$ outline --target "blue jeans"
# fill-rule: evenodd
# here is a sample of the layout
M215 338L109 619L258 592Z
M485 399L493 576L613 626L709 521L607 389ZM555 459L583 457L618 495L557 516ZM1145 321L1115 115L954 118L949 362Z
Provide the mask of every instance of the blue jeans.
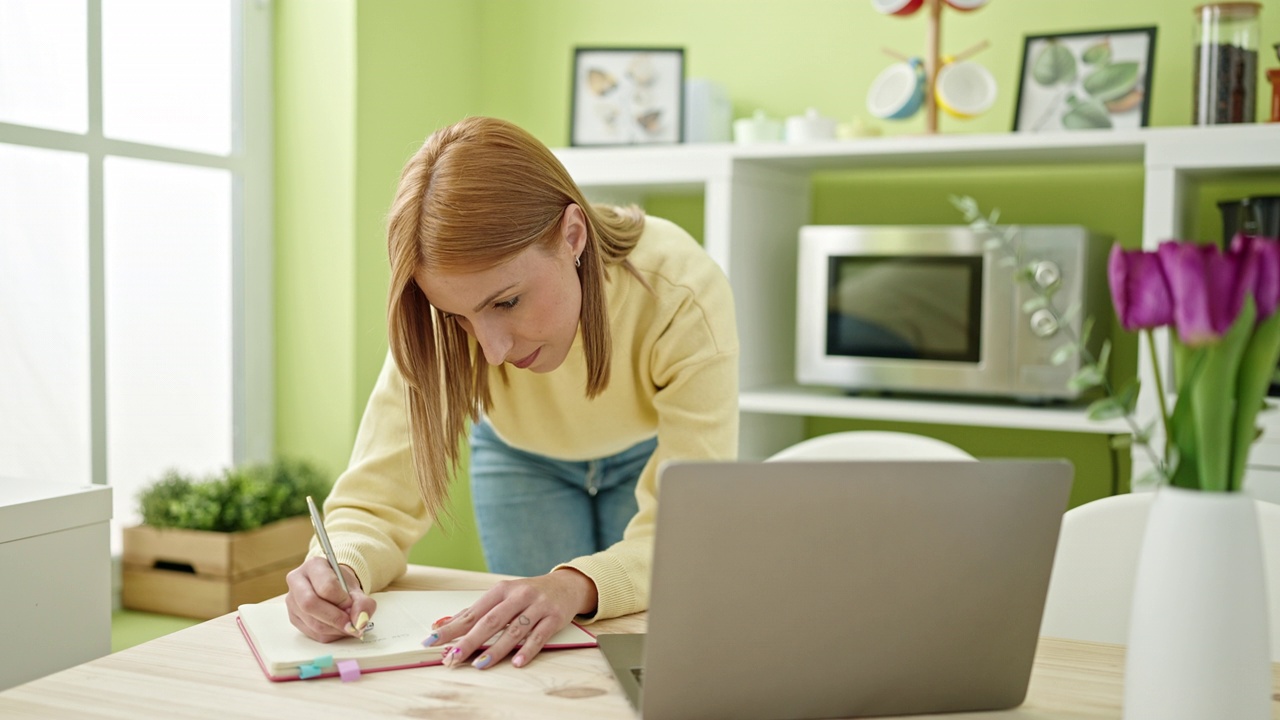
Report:
M470 464L472 495L482 547L490 572L523 576L543 575L560 563L607 548L621 539L626 526L637 511L635 487L641 472L656 446L656 439L644 441L616 455L592 461L570 461L558 460L515 449L500 439L487 422L481 421L472 428Z

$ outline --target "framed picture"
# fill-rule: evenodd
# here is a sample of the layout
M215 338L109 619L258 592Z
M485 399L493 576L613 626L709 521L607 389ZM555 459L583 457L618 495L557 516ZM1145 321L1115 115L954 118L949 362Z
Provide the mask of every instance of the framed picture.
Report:
M1049 132L1071 130L1146 127L1148 123L1156 27L1136 28L1028 36L1025 40L1014 122L1014 132Z
M575 53L572 93L570 144L576 146L678 143L682 141L683 119L684 51L680 48L576 48Z

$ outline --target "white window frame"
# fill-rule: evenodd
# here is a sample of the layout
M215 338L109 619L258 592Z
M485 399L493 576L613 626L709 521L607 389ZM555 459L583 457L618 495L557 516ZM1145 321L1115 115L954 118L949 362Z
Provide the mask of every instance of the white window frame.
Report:
M229 0L232 12L232 145L230 155L222 156L108 138L103 136L102 0L87 0L88 130L81 134L0 122L0 143L78 153L88 157L89 322L91 482L109 485L107 466L106 349L104 255L104 160L108 155L230 171L232 178L232 436L232 462L237 464L271 458L274 447L273 258L272 239L273 193L272 162L272 3L268 0Z

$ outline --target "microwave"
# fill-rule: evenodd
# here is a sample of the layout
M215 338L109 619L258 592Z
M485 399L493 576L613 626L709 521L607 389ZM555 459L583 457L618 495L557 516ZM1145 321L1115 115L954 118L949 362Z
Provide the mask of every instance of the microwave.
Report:
M1105 270L1111 239L1078 226L1021 226L1014 239L1019 260L1009 263L1009 249L966 226L803 226L799 234L796 373L799 384L840 387L848 391L983 397L1038 403L1075 400L1079 394L1067 385L1083 364L1078 352L1067 353L1065 361L1054 364L1055 351L1079 337L1086 318L1094 319L1088 346L1096 358L1109 329L1111 314ZM1032 284L1053 289L1053 306L1061 315L1035 304Z

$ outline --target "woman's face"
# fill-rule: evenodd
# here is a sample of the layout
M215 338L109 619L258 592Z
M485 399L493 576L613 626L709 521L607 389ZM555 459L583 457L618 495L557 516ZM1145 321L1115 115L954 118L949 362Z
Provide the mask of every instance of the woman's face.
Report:
M431 304L445 316L445 322L456 322L478 342L488 363L494 365L508 363L519 369L542 373L553 371L561 365L567 356L577 332L581 305L581 286L574 262L585 244L585 221L578 205L569 205L561 224L561 240L552 247L538 246L530 247L505 263L483 271L452 273L420 269L414 279Z

